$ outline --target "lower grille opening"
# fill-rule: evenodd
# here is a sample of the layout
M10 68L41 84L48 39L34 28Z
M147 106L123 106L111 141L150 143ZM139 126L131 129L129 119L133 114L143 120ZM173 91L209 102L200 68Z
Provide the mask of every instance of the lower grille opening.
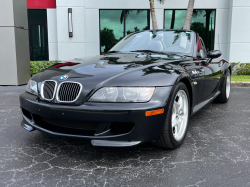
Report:
M30 112L22 108L22 112L24 116L31 120L32 120L32 116Z
M55 119L43 117L41 117L41 120L50 124L53 125L66 128L75 129L94 131L96 131L97 127L98 127L98 123L92 122L79 121L69 120L59 119Z
M46 129L50 131L59 133L77 135L90 136L94 136L94 134L98 126L98 123L96 122L89 122L70 120L66 120L47 118L36 115L33 115L34 120L36 124L42 128Z
M110 128L112 133L115 134L121 134L130 133L128 132L132 131L133 127L134 127L134 123L124 122L114 122L116 123L111 123L109 128Z
M75 135L86 136L95 136L96 131L98 128L99 122L90 122L74 120L69 120L59 119L49 118L33 114L32 115L32 116L37 126L50 131L58 133ZM126 122L112 122L107 127L106 132L107 128L111 130L99 136L108 136L124 134L131 132L134 127L134 123Z

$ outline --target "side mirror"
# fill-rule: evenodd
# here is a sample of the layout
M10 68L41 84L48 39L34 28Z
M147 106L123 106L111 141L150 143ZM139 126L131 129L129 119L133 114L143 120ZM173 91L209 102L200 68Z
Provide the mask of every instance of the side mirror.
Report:
M212 59L220 57L222 55L221 51L217 50L212 50L214 51L210 51L207 55L207 57Z

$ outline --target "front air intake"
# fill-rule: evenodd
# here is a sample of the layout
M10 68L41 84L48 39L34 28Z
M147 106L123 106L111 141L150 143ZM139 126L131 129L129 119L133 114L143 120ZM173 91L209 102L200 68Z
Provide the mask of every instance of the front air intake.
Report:
M57 96L57 100L60 102L66 102L64 103L75 102L77 100L80 95L82 89L82 85L79 83L75 82L71 82L67 81L62 83L58 86Z
M42 83L41 90L41 97L45 100L51 101L54 97L56 91L56 87L57 83L56 81L52 81L48 80L50 81L45 81Z
M41 120L55 126L66 128L75 129L79 129L89 131L96 131L98 126L98 122L89 122L81 121L71 120L59 119L55 119L43 117L41 117Z

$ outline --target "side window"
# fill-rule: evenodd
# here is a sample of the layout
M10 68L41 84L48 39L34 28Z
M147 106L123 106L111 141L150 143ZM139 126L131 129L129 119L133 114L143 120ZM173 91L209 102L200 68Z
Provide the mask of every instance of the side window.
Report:
M200 40L204 51L207 55L207 52L204 42L202 38L200 38Z
M203 40L199 37L198 40L197 46L198 44L197 49L197 57L203 59L203 58L207 58L207 54Z

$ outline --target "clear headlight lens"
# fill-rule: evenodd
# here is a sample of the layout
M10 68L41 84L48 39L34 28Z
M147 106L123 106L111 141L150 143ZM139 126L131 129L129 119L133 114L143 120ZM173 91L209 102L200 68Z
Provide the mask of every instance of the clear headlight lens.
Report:
M152 97L155 90L155 87L104 87L95 92L89 100L89 101L98 102L148 102Z
M127 100L128 102L132 102L137 100L139 96L139 92L138 88L134 88L128 87L130 88L123 88L123 95L126 101Z
M118 91L116 87L108 87L104 89L102 89L103 97L106 99L104 100L110 101L114 101L116 100L118 95Z
M26 91L32 94L37 95L38 95L37 82L32 80L29 80L29 81L26 87Z

